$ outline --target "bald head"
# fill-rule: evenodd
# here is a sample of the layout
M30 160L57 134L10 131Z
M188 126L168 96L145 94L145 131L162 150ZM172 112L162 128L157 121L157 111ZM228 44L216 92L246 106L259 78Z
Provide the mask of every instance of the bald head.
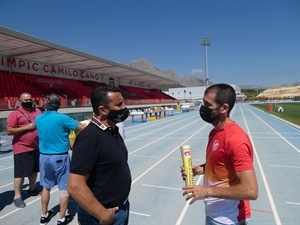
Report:
M26 109L32 108L32 104L33 102L31 94L30 94L26 92L25 92L21 94L19 100L20 103L23 108L28 108Z
M25 102L23 101L30 100L32 101L32 97L30 93L26 92L25 92L21 94L19 100Z

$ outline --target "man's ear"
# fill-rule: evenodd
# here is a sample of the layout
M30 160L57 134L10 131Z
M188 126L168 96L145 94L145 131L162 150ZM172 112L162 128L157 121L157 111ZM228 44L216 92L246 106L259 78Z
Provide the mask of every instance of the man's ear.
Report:
M229 109L229 106L226 102L224 105L223 103L223 108L222 113L228 113Z
M108 112L107 111L105 107L104 106L100 106L99 105L98 110L100 114L101 115L102 115L106 116Z

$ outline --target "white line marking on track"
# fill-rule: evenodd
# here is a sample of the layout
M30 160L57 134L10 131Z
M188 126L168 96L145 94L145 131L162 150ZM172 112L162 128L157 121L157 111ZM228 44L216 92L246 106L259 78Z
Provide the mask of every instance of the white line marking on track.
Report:
M131 155L137 157L151 158L158 158L156 156L152 156L140 155Z
M273 199L265 174L259 158L254 144L253 141L247 122L240 104L240 109L246 126L249 137L253 146L255 157L260 170L263 181L266 189L270 204L273 212L274 218L276 222L276 225L281 225L281 222L279 217L278 212ZM261 120L261 118L260 118L249 109L247 108L248 110ZM271 129L272 129L276 132L275 130L268 125ZM263 121L266 125L267 125L267 124Z
M175 188L163 186L159 186L146 184L142 184L142 186L144 186L158 188L172 190L177 190L181 191L183 190L179 188Z
M205 125L195 133L179 145L176 147L166 155L163 157L147 170L139 176L134 180L132 181L132 185L133 184L150 171L154 168L161 162L174 152L179 150L177 149L179 149L181 145L185 144L185 143L196 135L203 129L207 126L209 125L207 124ZM153 144L155 142L151 142L138 149L137 149L130 153L128 154L130 155L135 152L140 150L149 145ZM178 131L176 130L158 139L157 140L157 141L164 138L166 136L170 135L175 132ZM187 126L191 125L189 124L185 125ZM182 127L178 129L182 129Z
M192 122L188 124L179 128L178 129L159 138L154 141L147 144L142 147L139 148L129 153L129 155L130 155L148 146L153 144L154 143L171 135L179 130L181 130L183 128L191 125L195 123L193 122ZM207 126L207 124L203 127L197 132L188 138L186 138L188 139L184 142L180 144L184 144L186 141L191 139L198 133ZM168 156L180 147L180 145L177 147L167 155L163 158L163 159Z
M253 135L254 138L257 139L281 139L281 137L277 137L273 136L274 137L261 136L257 136ZM293 139L294 139L294 138L293 137ZM295 137L295 139L296 139L296 138Z
M0 187L1 188L3 188L14 184L12 181L11 183L1 186Z
M300 167L298 166L291 166L277 165L270 165L268 166L274 167L278 167L287 168L291 168L300 169Z
M299 205L300 207L300 203L288 202L285 203L290 204Z
M150 130L152 131L138 136L134 136L133 138L129 138L125 139L125 143L127 143L129 141L135 141L136 139L140 139L140 138L145 136L148 137L151 135L157 135L157 132L161 130L166 128L167 127L175 127L177 123L181 123L183 121L188 120L191 118L187 118L180 121L177 121L171 124L165 126L161 126L161 128L158 128L154 130ZM180 128L175 131L181 130ZM169 135L164 136L166 137ZM172 136L171 136L172 138L174 137ZM189 123L192 124L194 123ZM139 133L141 133L140 131ZM174 133L173 131L172 133ZM147 137L146 139L148 139Z
M10 212L0 217L0 220L18 211L22 209L23 208L18 208L14 210L13 210ZM40 201L41 197L38 197L38 198L27 203L26 204L27 206L32 204L38 201ZM49 193L51 194L59 190L57 189L59 188L57 188L53 190Z
M9 157L0 158L0 160L3 160L14 157L12 156L7 156Z
M249 111L254 115L260 120L267 126L272 130L285 141L299 153L300 153L300 150L298 149L286 139L278 132L263 120L251 110L248 108L247 107L248 111ZM245 119L244 115L243 115L244 119L245 121ZM243 114L243 112L241 113ZM241 106L240 107L241 109Z
M191 199L187 201L178 219L177 220L176 225L181 225L183 219L188 209L189 205L190 206L189 202L190 204ZM196 185L199 185L203 177L203 175L200 175L196 183Z
M8 166L10 167L6 167L2 169L0 169L0 171L2 171L15 167L13 166Z
M273 132L251 132L254 134L258 134L269 135L270 134L271 135L275 133ZM298 135L298 133L296 132L292 133L288 132L290 133L286 133L282 132L281 134L286 135Z
M140 213L136 212L130 211L131 214L141 215L142 216L151 217L151 215L147 214Z

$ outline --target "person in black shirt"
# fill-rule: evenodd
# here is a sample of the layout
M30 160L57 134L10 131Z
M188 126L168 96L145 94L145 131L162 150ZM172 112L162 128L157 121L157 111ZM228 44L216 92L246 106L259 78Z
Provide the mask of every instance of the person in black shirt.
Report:
M129 203L128 198L131 187L131 175L128 163L128 152L123 139L120 135L116 124L125 120L129 115L129 111L125 106L123 97L118 88L109 86L97 87L92 92L91 99L94 115L91 121L84 130L79 133L74 143L70 171L68 190L70 194L79 205L78 212L78 222L82 225L94 225L99 224L103 225L110 224L127 225L129 216Z

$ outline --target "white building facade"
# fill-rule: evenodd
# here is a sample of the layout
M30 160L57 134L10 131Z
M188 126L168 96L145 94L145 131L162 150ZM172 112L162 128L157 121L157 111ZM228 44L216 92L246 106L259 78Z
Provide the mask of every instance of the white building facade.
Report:
M206 87L207 86L199 86L195 87L191 87L175 88L170 88L167 94L177 99L182 101L187 100L198 100L202 101ZM235 90L237 96L241 95L241 88L238 86L234 84L230 84Z

